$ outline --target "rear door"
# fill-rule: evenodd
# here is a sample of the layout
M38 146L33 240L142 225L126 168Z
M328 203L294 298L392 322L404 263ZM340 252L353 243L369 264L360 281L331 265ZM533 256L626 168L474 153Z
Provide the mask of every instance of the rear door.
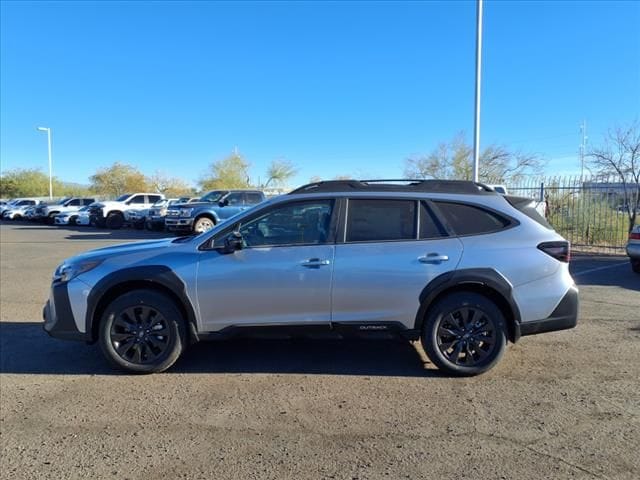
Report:
M426 285L437 276L456 268L462 254L462 244L457 238L449 237L444 227L433 214L427 202L410 199L382 199L352 198L347 200L346 215L341 233L342 237L336 247L332 294L332 323L401 323L407 328L413 328L420 302L419 297Z

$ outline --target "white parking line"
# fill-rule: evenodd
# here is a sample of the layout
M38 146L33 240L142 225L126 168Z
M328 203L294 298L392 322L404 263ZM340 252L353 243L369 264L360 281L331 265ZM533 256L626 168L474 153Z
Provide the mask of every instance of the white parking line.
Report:
M621 262L614 265L609 265L590 269L575 273L572 274L573 277L578 276L598 271L617 267L622 266L624 266L628 265L628 262Z

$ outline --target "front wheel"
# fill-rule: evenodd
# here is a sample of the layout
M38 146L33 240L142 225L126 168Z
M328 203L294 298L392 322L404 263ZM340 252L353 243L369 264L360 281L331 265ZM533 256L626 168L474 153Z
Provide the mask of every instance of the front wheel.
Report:
M199 217L194 223L193 229L195 233L202 233L207 231L211 229L215 226L215 221L207 217Z
M109 304L102 316L99 333L99 341L102 351L111 364L118 368L134 373L153 373L165 371L172 366L179 357L186 345L186 333L183 316L173 301L164 294L151 290L135 290L118 297Z
M506 348L506 324L504 316L498 307L486 297L480 294L469 292L461 292L448 295L440 300L428 310L421 337L422 345L430 360L440 369L447 373L459 376L468 376L477 375L490 369L498 363Z
M119 229L123 226L124 222L124 218L122 214L117 212L113 213L110 213L107 218L106 221L106 227L110 229Z
M631 265L633 272L638 273L640 273L640 259L631 259Z

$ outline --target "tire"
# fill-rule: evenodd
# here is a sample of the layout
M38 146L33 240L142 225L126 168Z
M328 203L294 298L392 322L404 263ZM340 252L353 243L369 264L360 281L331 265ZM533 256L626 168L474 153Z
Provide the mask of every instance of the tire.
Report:
M71 226L75 226L76 224L76 216L70 216L68 224Z
M498 363L505 351L507 342L505 318L501 311L491 300L480 294L469 292L458 292L450 294L439 300L428 310L423 327L421 337L422 345L430 360L442 371L455 376L473 376L487 371Z
M171 367L179 357L186 346L186 330L184 318L173 301L165 295L156 291L143 289L131 291L118 297L110 303L103 313L99 327L99 341L102 352L110 363L116 368L129 372L142 374L162 372ZM156 333L161 331L163 335Z
M216 224L215 220L205 216L203 216L196 219L193 225L193 232L197 234L205 232L213 228Z
M144 228L144 222L135 222L133 225L135 230L143 230Z
M116 213L111 213L107 216L106 221L106 227L110 229L121 229L124 224L124 218L121 213L115 212Z
M640 273L640 260L636 259L630 259L632 271L636 273Z
M49 225L53 225L55 224L55 220L54 218L58 213L59 212L54 212L49 214L46 220L46 223Z
M153 231L154 229L152 223L148 220L146 220L144 225L145 229L149 231Z

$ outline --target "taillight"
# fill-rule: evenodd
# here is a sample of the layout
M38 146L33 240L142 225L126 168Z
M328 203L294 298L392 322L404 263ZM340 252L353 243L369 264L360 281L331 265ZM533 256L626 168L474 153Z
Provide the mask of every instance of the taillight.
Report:
M544 242L539 244L537 248L554 258L562 262L568 263L570 260L570 247L569 242L563 241L555 241L553 242Z
M640 240L640 232L631 232L629 235L629 240Z

